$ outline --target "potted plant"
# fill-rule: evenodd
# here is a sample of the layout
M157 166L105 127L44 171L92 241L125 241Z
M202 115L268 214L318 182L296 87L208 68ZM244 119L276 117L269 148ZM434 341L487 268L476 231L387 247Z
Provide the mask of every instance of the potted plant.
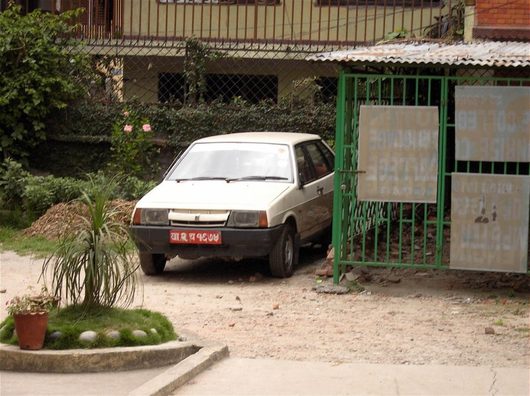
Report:
M15 297L11 300L7 302L7 311L14 319L16 333L19 345L21 349L36 350L43 347L48 321L48 312L58 305L58 299L49 293L44 286L39 294L27 294Z

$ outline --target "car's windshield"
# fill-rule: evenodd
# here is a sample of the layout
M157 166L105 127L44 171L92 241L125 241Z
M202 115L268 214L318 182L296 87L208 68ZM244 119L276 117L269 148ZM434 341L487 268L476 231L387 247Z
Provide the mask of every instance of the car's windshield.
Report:
M289 150L287 145L282 144L218 142L214 143L195 143L168 176L168 180L182 181L195 180L224 180L228 182L245 181L267 181L292 182L293 178Z

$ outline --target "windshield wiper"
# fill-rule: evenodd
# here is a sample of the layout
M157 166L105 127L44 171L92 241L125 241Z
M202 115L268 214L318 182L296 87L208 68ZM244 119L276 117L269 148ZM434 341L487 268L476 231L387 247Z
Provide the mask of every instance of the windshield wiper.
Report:
M214 180L220 180L227 181L228 183L228 179L224 177L211 177L203 176L203 177L183 178L175 179L176 182L179 183L183 181L195 181Z
M228 182L238 181L259 180L288 180L288 178L287 177L277 176L261 176L255 175L257 176L247 176L236 178L229 178L225 180Z

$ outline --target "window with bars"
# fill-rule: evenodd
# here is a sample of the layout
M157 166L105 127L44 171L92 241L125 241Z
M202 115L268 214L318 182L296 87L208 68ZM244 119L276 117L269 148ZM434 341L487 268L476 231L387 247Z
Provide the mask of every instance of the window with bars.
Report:
M279 0L159 0L160 3L165 3L188 4L208 4L231 5L237 4L240 5L276 5L282 2Z
M216 100L220 100L224 102L231 102L236 96L250 103L257 103L264 100L268 100L277 101L278 93L278 77L274 75L243 75L221 74L206 74L206 90L203 95L204 101L209 102ZM174 102L184 102L186 98L186 81L182 73L159 73L158 94L159 101L163 103Z
M440 5L440 0L314 0L315 6L384 6L391 8L392 7L426 7L424 8Z

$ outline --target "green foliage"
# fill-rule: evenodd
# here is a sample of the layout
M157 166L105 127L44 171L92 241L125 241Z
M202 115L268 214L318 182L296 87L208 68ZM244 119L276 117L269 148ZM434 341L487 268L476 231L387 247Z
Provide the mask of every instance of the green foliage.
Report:
M50 312L47 333L44 346L48 349L61 350L68 349L114 347L145 345L153 345L175 340L177 336L170 321L163 314L142 309L127 310L116 308L98 308L87 311L78 306L70 306ZM13 332L14 328L14 322L12 317L7 317L0 325L0 342L17 345L16 337ZM94 343L90 344L79 341L79 336L82 332L88 330L95 331L98 335ZM137 329L145 331L148 336L144 338L137 338L132 336L132 331ZM120 331L120 339L116 340L107 336L109 330ZM50 339L50 334L58 330L63 335L55 339ZM150 331L156 328L156 334Z
M123 225L112 220L113 212L109 205L113 182L106 185L94 183L90 195L85 193L81 201L88 207L88 218L74 235L69 236L60 241L58 249L52 255L44 261L42 272L44 279L49 276L51 280L51 289L54 295L71 304L80 305L87 309L94 307L110 307L120 303L126 306L132 303L136 292L137 280L135 273L137 266L134 259L134 251L129 250L128 239L129 241L128 229Z
M119 174L137 176L152 176L158 172L158 164L156 160L158 152L157 148L153 145L152 140L153 131L148 119L141 116L139 111L126 109L123 112L121 117L115 121L112 129L111 142L111 149L112 157L109 166L110 170Z
M194 37L186 39L186 53L184 63L184 76L186 81L187 89L185 100L188 105L195 105L203 100L203 96L206 91L206 68L208 63L222 57L222 52L211 50L206 44Z
M10 300L6 302L7 311L10 316L21 314L46 313L58 305L58 300L52 295L48 291L44 286L39 293L34 292L30 292L26 294L14 297Z
M70 178L57 178L53 176L33 176L27 180L23 195L23 205L25 209L40 214L44 213L48 208L55 204L62 202L68 202L80 197L83 189L87 185L86 181Z
M22 200L26 184L30 176L29 172L25 171L21 164L7 157L0 165L0 200L3 204L2 206L7 209L17 207Z
M86 179L79 179L67 177L41 176L34 176L24 170L21 164L9 159L0 164L0 207L7 209L6 214L0 213L0 218L3 222L17 228L23 228L29 226L33 220L41 215L51 206L62 202L66 203L82 197L85 190L91 196L94 192L94 186L103 185L107 186L110 199L136 200L144 195L157 184L153 181L144 181L134 176L112 177L102 172L86 175Z
M116 192L116 196L122 199L129 200L136 200L140 198L156 186L157 182L155 181L144 181L136 177L132 176L128 176L120 182L117 188Z
M239 100L229 104L218 102L214 102L210 104L201 104L196 107L166 108L159 106L149 108L149 115L155 130L165 132L171 146L175 147L187 145L197 138L218 134L248 131L276 131L316 133L324 137L334 137L335 107L331 104L284 100L277 104L266 102L252 104Z
M317 133L330 142L335 136L335 104L325 103L308 98L286 98L277 103L265 102L253 104L237 99L231 103L214 102L209 104L202 103L194 107L187 106L151 104L132 102L127 104L128 109L147 118L160 141L167 140L167 144L162 149L162 153L167 153L169 158L167 165L175 154L198 138L217 134L250 131L287 131ZM123 120L123 104L102 104L86 102L80 102L75 105L56 113L48 127L51 133L56 136L61 136L61 144L54 142L58 147L48 146L44 149L32 154L32 158L40 158L39 162L32 162L33 167L63 174L79 174L79 165L85 161L84 170L89 165L110 157L103 144L92 144L103 141L110 142L111 134L116 120ZM164 157L157 156L157 160L164 160ZM93 117L93 113L97 113L99 117ZM69 154L62 155L63 151Z
M36 10L26 15L22 15L20 6L12 5L0 14L0 156L4 158L11 156L23 159L28 155L28 150L46 137L44 125L45 120L52 110L66 107L69 101L84 92L91 74L87 55L75 50L77 43L68 37L76 27L69 23L79 15L81 11L69 11L59 14L46 13Z

